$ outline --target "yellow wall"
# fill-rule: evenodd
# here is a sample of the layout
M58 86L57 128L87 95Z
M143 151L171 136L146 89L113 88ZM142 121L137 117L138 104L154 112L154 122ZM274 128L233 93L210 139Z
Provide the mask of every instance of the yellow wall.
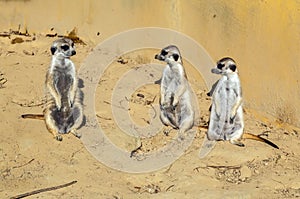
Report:
M183 0L112 0L66 0L62 1L58 0L45 1L41 0L0 0L0 31L17 28L19 23L23 29L27 28L30 33L48 33L52 27L56 33L64 34L77 26L79 36L92 43L96 44L114 34L137 27L145 27L149 26L169 28L179 31L193 38L205 48L215 61L224 56L231 56L237 61L241 78L246 106L278 117L282 120L300 126L300 82L300 58L299 54L300 36L300 1L294 0ZM99 31L101 36L96 36Z

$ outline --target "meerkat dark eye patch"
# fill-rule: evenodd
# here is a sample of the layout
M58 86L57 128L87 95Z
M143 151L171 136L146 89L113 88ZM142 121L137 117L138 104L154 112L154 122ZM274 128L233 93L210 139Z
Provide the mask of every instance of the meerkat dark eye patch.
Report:
M175 61L178 61L179 57L179 55L177 54L173 54L173 57Z
M165 56L166 55L169 53L163 49L161 52L161 55Z
M52 54L53 56L57 48L53 46L50 48Z
M67 45L62 45L61 48L65 51L69 50L69 46Z
M220 63L218 63L217 66L218 69L222 69L225 65Z
M234 73L236 69L236 65L230 65L229 67Z

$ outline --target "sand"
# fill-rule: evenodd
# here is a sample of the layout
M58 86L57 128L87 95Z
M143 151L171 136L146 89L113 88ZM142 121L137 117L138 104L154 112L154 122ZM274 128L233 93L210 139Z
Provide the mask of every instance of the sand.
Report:
M48 69L51 57L49 48L54 38L39 34L30 37L15 35L8 37L0 37L0 70L3 84L0 90L0 129L1 133L0 142L0 198L8 198L22 193L75 181L78 182L67 187L34 195L30 198L113 198L117 199L136 198L293 198L300 197L300 164L299 160L300 132L298 128L280 122L270 116L262 115L245 107L245 131L257 134L267 132L267 138L277 144L281 149L274 149L263 143L249 140L244 140L246 147L238 147L226 142L218 142L213 151L205 159L199 159L198 154L205 134L204 130L195 128L197 132L192 144L180 158L168 166L152 172L136 174L128 173L113 169L96 160L88 151L80 140L71 135L65 135L62 142L55 141L47 130L43 121L21 119L20 115L26 113L41 113L44 102L44 89L45 73ZM127 71L142 64L153 62L153 56L159 49L150 49L143 52L133 52L116 59L105 72L97 87L95 105L98 121L114 144L125 150L131 150L135 145L135 139L125 134L119 129L114 120L109 103L114 86L120 77ZM149 120L148 112L152 105L158 104L159 86L154 84L139 88L130 98L130 114L135 122L141 125L146 125ZM208 122L210 100L206 95L207 89L201 77L194 72L193 67L187 64L186 69L187 75L192 86L195 90L201 112L199 121L203 123ZM143 144L138 153L152 152L168 143L177 133L173 129L168 137L161 132L152 138L140 140ZM77 44L77 55L71 58L79 71L82 62L95 46L90 44ZM12 44L12 40L17 37L22 38L25 42Z

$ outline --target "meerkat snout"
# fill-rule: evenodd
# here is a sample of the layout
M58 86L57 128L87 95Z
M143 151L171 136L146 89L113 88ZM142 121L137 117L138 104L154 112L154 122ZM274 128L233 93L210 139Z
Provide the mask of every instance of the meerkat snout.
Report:
M72 56L75 55L76 55L76 51L74 49L72 52Z

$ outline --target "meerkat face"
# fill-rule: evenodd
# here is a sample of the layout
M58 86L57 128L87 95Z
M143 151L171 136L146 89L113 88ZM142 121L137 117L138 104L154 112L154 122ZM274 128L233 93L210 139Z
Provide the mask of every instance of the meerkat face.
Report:
M168 46L161 50L161 52L159 54L155 55L155 59L157 59L161 61L164 61L168 63L168 62L173 61L177 62L182 63L181 56L179 50L176 46L172 45L171 45L169 46Z
M232 58L226 57L224 58L223 58L217 62L217 66L211 70L212 73L225 75L237 72L236 64L234 60Z
M74 43L71 39L66 38L62 38L53 42L53 43L50 50L51 50L52 55L63 55L63 56L68 58L76 54Z

